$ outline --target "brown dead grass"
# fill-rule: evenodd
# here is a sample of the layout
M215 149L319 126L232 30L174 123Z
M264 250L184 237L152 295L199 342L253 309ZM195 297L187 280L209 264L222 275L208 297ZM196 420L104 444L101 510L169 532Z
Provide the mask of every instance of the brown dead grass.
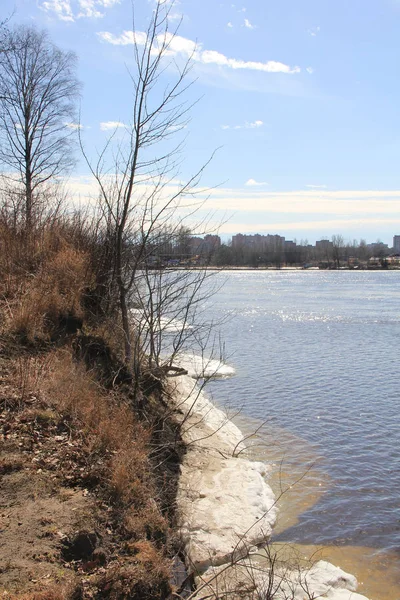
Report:
M74 600L82 568L88 589L81 598L89 598L91 588L100 590L98 598L121 599L167 598L170 592L168 550L169 526L156 501L157 493L149 458L150 431L137 421L126 399L118 393L104 391L81 366L74 361L70 350L65 348L31 358L33 375L24 380L21 394L21 383L14 385L14 374L18 369L18 359L13 359L6 369L8 376L3 381L7 402L2 403L8 431L5 453L0 463L0 472L3 476L5 487L0 489L3 504L10 493L10 508L18 498L19 510L8 508L10 534L4 550L11 549L12 540L18 541L23 560L9 565L7 572L0 574L0 590L5 581L10 581L9 600ZM82 512L87 498L93 503L93 499L107 510L102 516L101 508L96 508L97 529L104 532L100 536L106 543L106 564L102 563L77 561L74 574L68 571L69 579L54 591L50 584L63 568L61 556L57 557L58 532L71 529L81 513L83 523L88 524L92 518ZM32 590L32 572L38 570L37 554L49 556L51 564L43 563L42 574L51 573L49 586L44 589ZM82 496L82 490L90 490L89 496ZM70 495L65 485L72 486ZM20 573L18 583L15 577L16 572Z
M73 595L74 593L70 586L66 587L58 585L56 586L50 586L46 589L36 591L22 594L11 594L7 593L3 594L2 599L7 600L73 600Z
M10 507L7 513L9 535L4 543L3 554L15 556L22 548L23 560L5 571L0 570L0 596L8 600L74 600L87 598L132 599L168 598L171 591L169 567L170 526L160 507L163 491L158 489L150 458L154 442L152 427L139 421L133 410L128 396L116 389L105 390L96 378L74 355L69 337L60 335L60 320L70 318L86 323L86 292L96 284L90 245L86 243L84 233L53 224L47 225L27 238L23 233L0 219L0 422L3 426L3 451L0 463L0 502ZM95 530L101 542L101 564L97 559L69 561L62 552L59 530L71 537L81 522ZM118 329L109 314L93 333L118 349ZM60 575L66 564L69 576ZM41 577L35 582L34 572L41 572ZM45 558L38 564L37 553ZM35 507L41 507L42 514L37 514Z
M79 319L83 318L82 296L84 289L89 286L88 275L88 256L83 253L68 247L64 247L50 257L48 261L26 282L24 291L10 308L10 316L8 322L8 327L11 332L24 339L31 341L35 339L49 339L57 328L61 316L73 316Z
M168 572L162 555L149 541L141 541L132 545L131 550L132 556L127 556L121 564L111 568L97 578L96 585L102 597L111 600L151 600L169 597L170 589L168 582Z
M83 292L92 286L94 281L91 265L90 251L81 248L82 244L74 238L73 232L60 223L49 223L29 235L13 226L12 222L8 222L0 219L0 300L2 304L2 326L3 332L14 334L23 340L31 342L35 340L49 340L58 328L60 316L73 316L79 319L83 317Z

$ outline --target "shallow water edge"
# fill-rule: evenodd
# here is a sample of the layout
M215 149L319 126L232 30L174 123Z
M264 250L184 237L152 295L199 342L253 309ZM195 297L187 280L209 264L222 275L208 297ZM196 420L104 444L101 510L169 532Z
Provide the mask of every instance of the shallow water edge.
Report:
M259 560L259 552L256 547L271 535L276 516L276 504L270 487L265 481L266 473L270 477L271 469L249 457L245 457L246 450L241 441L246 436L201 392L196 387L196 383L187 376L176 379L173 395L179 407L183 429L183 437L189 449L182 465L178 496L179 524L190 569L201 574L198 582L213 581L221 576L221 583L230 585L229 580L248 575L248 565L242 561ZM286 565L279 567L285 573L281 581L283 595L289 572L296 599L303 593L302 585L306 581L310 590L318 590L319 597L340 598L346 600L352 597L365 600L365 596L355 593L357 582L353 576L330 564L322 558L304 568L287 569ZM256 585L262 590L269 576L269 568L258 568ZM232 559L236 565L231 577L226 575L226 569L231 569ZM281 577L279 569L275 575Z

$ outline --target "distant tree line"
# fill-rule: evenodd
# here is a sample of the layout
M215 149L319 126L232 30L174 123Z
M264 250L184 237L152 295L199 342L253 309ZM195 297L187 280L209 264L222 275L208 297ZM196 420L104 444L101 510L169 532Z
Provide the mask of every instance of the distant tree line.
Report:
M284 242L264 245L260 247L253 247L229 242L217 244L210 250L201 254L202 259L210 265L221 267L225 266L240 267L272 267L279 268L285 266L318 266L322 268L334 268L366 266L369 260L374 257L380 265L385 266L385 259L392 253L392 249L377 239L376 243L368 244L365 239L347 241L340 235L335 235L329 240L321 240L314 245L309 244L307 240ZM185 232L188 238L185 243L186 248L190 248L190 232ZM179 254L180 247L176 247L176 254Z

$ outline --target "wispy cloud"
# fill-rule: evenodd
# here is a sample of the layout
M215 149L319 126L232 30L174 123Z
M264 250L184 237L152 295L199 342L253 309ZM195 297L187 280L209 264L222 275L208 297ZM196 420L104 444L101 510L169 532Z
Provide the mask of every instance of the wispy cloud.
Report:
M127 126L124 123L116 121L108 121L106 122L101 122L100 125L100 129L103 131L115 130L119 128L123 128Z
M354 237L355 231L359 231L360 236L364 236L365 228L371 227L375 232L377 228L388 228L391 232L394 226L400 227L400 218L388 219L365 218L359 219L352 219L312 220L307 221L303 219L299 219L294 221L288 221L272 220L267 216L264 222L253 223L245 222L228 222L223 224L219 231L220 234L224 234L231 235L240 232L244 234L259 233L274 233L279 232L283 235L287 232L292 232L298 235L302 232L314 232L317 240L324 236L330 237L331 233L334 234L338 231L346 232L347 230L351 230L350 237ZM332 232L327 236L326 231Z
M78 123L68 122L70 123L65 123L65 126L69 129L74 130L78 130L83 129L83 125Z
M80 11L77 16L79 18L85 17L90 18L102 18L105 14L97 9L98 3L96 0L78 0L79 2Z
M182 20L183 18L183 17L182 13L176 12L170 12L168 15L168 20L172 22L177 22Z
M98 0L99 2L99 4L101 4L106 8L108 8L120 3L122 1L120 0Z
M300 73L301 69L298 65L293 67L278 61L271 60L266 62L252 61L246 61L239 59L229 57L215 50L203 50L201 45L187 38L179 36L173 36L170 32L165 35L159 35L157 39L158 47L166 41L168 45L168 49L167 54L171 56L180 54L186 57L191 57L194 62L237 70L249 70L263 72L293 74ZM129 30L125 30L119 36L106 31L98 32L98 37L103 41L115 45L131 45L136 43L139 45L144 45L146 41L146 34L140 31L134 32Z
M232 22L228 22L227 25L228 28L233 28L233 26Z
M325 185L319 185L311 184L307 184L306 187L313 189L325 189L328 187Z
M77 19L84 18L92 18L96 19L104 17L105 13L104 10L112 7L117 4L119 4L121 0L47 0L39 2L39 7L48 14L52 14L57 18L63 21L73 22Z
M320 30L320 28L318 25L317 27L313 27L309 29L308 30L309 35L313 37L315 37L319 34Z
M42 10L48 13L53 13L59 20L73 22L74 18L73 11L69 0L49 0L42 2L39 6Z
M249 19L246 18L244 21L244 26L249 29L252 30L256 28L249 20Z
M239 232L246 233L275 233L315 231L316 236L330 235L348 230L353 238L357 231L361 237L365 237L365 230L368 226L372 231L382 233L385 228L393 236L393 228L400 228L400 218L398 209L400 198L400 190L350 190L322 191L317 189L280 192L268 192L256 186L249 185L241 188L216 188L210 196L209 187L199 191L199 198L207 199L207 209L226 216L227 205L235 215L229 222L225 220L220 232L230 234ZM67 186L71 191L70 198L77 202L96 202L98 190L94 177L82 176L68 180ZM179 189L179 183L175 182L168 182L164 190L166 200ZM152 189L148 184L148 177L141 183L144 192Z
M246 183L245 185L251 187L264 186L269 184L266 182L258 182L254 179L250 178Z
M228 130L231 129L235 130L246 129L256 129L262 127L264 123L260 120L257 120L253 122L245 122L244 124L240 125L236 125L232 126L228 125L223 125L220 127L224 130Z
M212 64L237 70L238 69L259 71L271 73L283 73L292 74L301 72L299 66L291 67L283 63L275 61L260 62L256 61L245 61L227 57L224 55L216 51L207 51L207 50L194 55L193 59L204 64Z
M312 67L307 67L306 70L311 76L314 72L314 68Z
M257 190L256 186L246 185L247 189L233 189L223 188L214 191L208 205L211 210L222 210L228 206L235 212L292 215L323 215L330 218L359 219L361 214L366 218L387 218L391 215L399 215L398 210L400 195L400 190L345 190L329 191L320 189L296 190L285 192L278 192Z

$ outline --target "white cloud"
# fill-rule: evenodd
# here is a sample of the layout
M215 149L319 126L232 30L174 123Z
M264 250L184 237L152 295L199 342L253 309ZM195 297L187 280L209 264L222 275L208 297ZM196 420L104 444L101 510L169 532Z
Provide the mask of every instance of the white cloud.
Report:
M107 9L119 4L121 0L42 0L39 4L40 8L49 14L53 13L60 20L73 22L78 18L102 18L106 14L99 9Z
M143 32L124 31L117 39L113 34L107 32L101 32L97 34L102 40L113 45L131 45L135 44L135 42L139 45L144 45L146 40L146 34Z
M83 125L77 123L69 122L70 123L65 123L65 126L69 129L76 130L83 129Z
M170 12L168 15L168 20L172 22L176 21L180 21L184 18L183 17L182 13L176 12Z
M169 46L168 51L171 54L182 54L190 56L197 51L199 47L196 42L178 35L174 35L171 33L167 33L164 37L164 35L159 36L159 43L163 43L165 40Z
M396 225L400 226L400 219L397 217L393 219L377 219L373 218L351 219L337 219L313 221L315 220L306 221L302 219L295 221L289 222L277 220L271 220L266 216L264 223L234 222L228 222L223 224L218 232L221 234L237 234L239 231L244 234L259 233L272 233L281 232L284 236L284 232L290 232L315 231L318 240L327 230L331 230L333 234L338 231L344 232L348 229L354 230L350 234L353 238L355 229L360 231L360 235L364 235L360 229L370 226L374 229L387 226L391 229Z
M108 8L120 3L121 0L98 0L99 4L101 4L106 8Z
M246 122L242 125L236 125L232 126L228 125L223 125L220 127L224 130L233 129L233 130L246 129L255 129L263 126L263 121L259 120L257 120L253 122Z
M233 28L233 24L230 22L228 22L227 25L228 28Z
M252 187L263 186L268 185L267 182L258 182L255 180L251 178L246 182L246 184L244 185Z
M59 20L74 22L74 17L71 5L69 0L48 0L42 3L38 6L46 12L51 13L53 12L57 18L61 19Z
M309 36L316 37L320 31L320 27L318 26L308 29Z
M325 189L328 187L325 185L321 185L307 184L306 187L313 189Z
M300 69L298 66L292 67L277 61L268 61L264 63L256 61L245 61L227 57L219 52L207 50L199 53L199 57L194 56L194 59L205 64L213 64L230 68L236 70L250 70L274 73L285 73L290 74L299 73Z
M398 209L400 198L400 190L342 190L322 192L318 190L297 190L285 192L269 192L251 185L243 188L215 188L211 195L208 187L199 191L199 199L207 200L207 210L213 210L225 216L221 232L229 234L240 232L245 233L273 233L280 232L285 236L285 231L290 232L315 231L317 236L322 236L328 232L335 233L353 229L352 238L358 230L360 236L366 237L362 229L369 225L374 232L385 227L393 234L393 228L400 228L400 218ZM98 187L93 177L87 175L68 179L67 184L72 202L80 203L97 203ZM179 181L167 182L164 192L165 196L161 200L168 199L179 190ZM226 206L235 214L234 220L226 221ZM141 183L144 192L153 190L146 179Z
M102 18L105 14L97 10L96 6L98 3L94 0L78 0L80 9L80 11L77 16L79 18L85 17L90 18Z
M244 26L247 28L252 30L256 28L255 27L247 18L244 21Z
M107 122L101 122L100 124L100 128L102 131L115 130L118 128L122 128L126 127L124 123L116 121L109 121Z
M193 61L208 65L214 65L235 70L249 70L272 73L278 73L295 74L301 71L300 67L296 66L292 67L283 63L276 61L258 62L260 61L246 61L228 57L218 51L210 50L203 50L201 45L187 38L167 33L165 36L160 34L156 40L159 47L165 40L169 45L167 54L172 55L181 54L187 57L192 57ZM139 45L144 45L146 38L146 32L136 32L125 30L118 36L106 31L98 32L98 37L105 42L115 45L127 45L136 43ZM153 52L157 52L156 46Z
M314 73L314 71L313 67L307 67L306 70L310 75Z
M215 190L208 201L208 209L213 210L224 210L228 206L237 213L242 212L248 214L254 212L268 215L279 214L288 216L293 215L307 215L322 216L326 219L360 219L361 213L366 218L374 219L385 218L399 214L398 209L400 197L400 190L385 191L381 190L346 190L328 191L320 189L298 190L283 192L277 192L257 190L255 185L246 185L247 189L233 189L223 188Z

